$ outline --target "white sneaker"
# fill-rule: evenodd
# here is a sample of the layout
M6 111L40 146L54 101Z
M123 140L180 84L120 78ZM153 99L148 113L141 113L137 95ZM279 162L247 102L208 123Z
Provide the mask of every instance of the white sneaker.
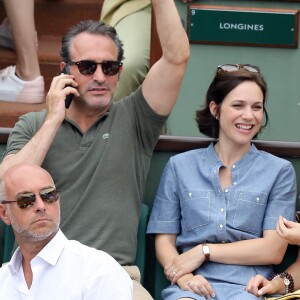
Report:
M33 80L29 81L25 81L16 76L15 71L17 66L8 66L8 67L0 71L0 101L16 102L31 103L40 103L44 102L44 81L43 76L39 76Z
M0 47L3 47L15 50L15 45L11 30L11 27L7 18L5 18L1 24L0 27Z

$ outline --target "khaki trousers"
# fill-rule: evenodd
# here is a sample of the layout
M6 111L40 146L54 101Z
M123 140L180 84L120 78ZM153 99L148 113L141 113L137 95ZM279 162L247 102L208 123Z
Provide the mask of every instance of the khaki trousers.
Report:
M133 300L153 300L153 299L147 290L141 285L140 281L141 277L140 272L137 266L123 266L124 270L128 273L133 282Z
M150 53L151 20L151 5L150 5L144 9L131 14L121 20L115 25L118 35L124 46L124 54L125 58L123 62L123 69L120 74L120 78L117 89L114 96L114 100L117 101L129 95L137 89L142 83L149 69Z

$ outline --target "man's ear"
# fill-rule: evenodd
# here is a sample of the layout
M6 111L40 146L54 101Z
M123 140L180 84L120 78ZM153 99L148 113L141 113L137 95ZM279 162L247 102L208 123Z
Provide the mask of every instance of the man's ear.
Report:
M62 62L60 64L60 69L62 73L63 71L63 70L66 65L66 63Z
M4 204L0 204L0 217L3 222L7 225L11 225L10 219L7 212L7 208Z

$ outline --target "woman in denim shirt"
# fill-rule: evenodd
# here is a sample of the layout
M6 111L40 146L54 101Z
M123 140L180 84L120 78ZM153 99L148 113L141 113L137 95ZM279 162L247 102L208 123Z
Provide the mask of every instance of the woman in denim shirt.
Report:
M196 120L201 133L217 139L208 148L189 151L172 157L166 165L154 203L147 231L156 235L156 256L164 268L165 275L172 283L162 293L162 299L201 299L236 300L259 299L254 295L245 291L245 286L252 276L259 274L269 277L273 274L272 265L280 263L286 251L287 243L276 234L276 223L280 215L293 220L296 197L296 185L295 172L290 162L259 150L250 142L269 121L265 107L267 87L259 68L251 65L223 65L218 67L216 74L207 92L205 106L196 112Z

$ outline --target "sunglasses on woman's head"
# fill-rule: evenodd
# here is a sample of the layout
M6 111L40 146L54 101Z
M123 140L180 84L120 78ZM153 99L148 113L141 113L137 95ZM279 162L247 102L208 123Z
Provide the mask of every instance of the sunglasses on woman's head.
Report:
M259 67L249 64L222 64L224 65L219 65L217 69L217 73L220 70L228 72L236 71L241 69L245 69L251 72L256 73L260 73L260 71Z
M19 194L16 200L10 201L8 201L4 200L0 202L3 204L8 204L16 202L19 208L23 209L28 208L33 206L36 200L36 194L35 194L31 192L27 192L25 193ZM59 192L56 188L52 187L48 188L46 188L40 191L39 195L42 200L47 203L51 203L56 202L59 198Z
M81 60L83 61L74 62L70 62L67 64L72 65L77 65L79 72L83 75L92 75L96 72L97 66L97 65L101 65L102 72L107 76L113 76L118 74L123 64L122 62L110 60L107 61L97 62L90 60Z

